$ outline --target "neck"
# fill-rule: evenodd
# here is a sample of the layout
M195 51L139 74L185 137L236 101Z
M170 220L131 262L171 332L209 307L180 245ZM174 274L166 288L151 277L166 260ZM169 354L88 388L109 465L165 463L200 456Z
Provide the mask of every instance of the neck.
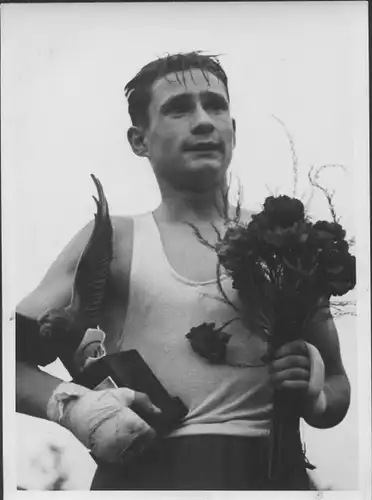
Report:
M225 178L223 183L210 189L199 192L195 192L183 190L178 190L165 181L159 182L159 186L162 197L162 201L155 214L161 219L170 222L182 222L187 221L191 222L204 221L208 222L221 220L224 208L223 195L227 188L227 183Z

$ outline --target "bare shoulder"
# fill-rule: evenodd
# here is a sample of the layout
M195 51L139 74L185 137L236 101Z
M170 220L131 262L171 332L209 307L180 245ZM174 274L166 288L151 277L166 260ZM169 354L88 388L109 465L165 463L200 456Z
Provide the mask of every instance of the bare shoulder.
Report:
M85 248L88 243L94 229L95 221L92 220L79 231L75 235L62 251L47 273L46 278L50 275L55 278L54 274L49 271L56 270L62 269L70 273L74 273L80 257ZM131 250L132 242L132 217L115 216L111 216L111 220L113 229L113 252L114 260Z
M64 263L68 269L74 272L77 264L78 264L79 258L87 244L92 234L96 220L92 220L79 231L75 235L62 251L54 263L63 267ZM132 223L132 217L115 216L111 216L111 220L113 228L113 247L114 259L118 253L123 251L123 244L125 250L125 245L131 245Z
M127 216L111 216L111 218L113 229L113 233L114 255L118 251L122 244L128 245L132 239L133 231L133 217Z
M111 291L115 291L121 295L128 289L132 259L133 247L133 217L127 216L111 216L111 218L113 229L113 260L111 264L111 270L109 283Z
M133 217L127 216L111 216L111 218L113 229L113 248L114 260L120 259L124 254L131 253L133 244Z
M22 300L16 307L17 312L32 317L38 317L51 308L65 307L70 300L75 272L82 254L93 231L94 225L94 219L76 233L61 251L48 269L37 287ZM132 217L125 217L115 216L111 217L113 228L113 261L111 265L111 276L115 279L120 274L120 281L125 284L129 277L132 255Z
M128 231L133 223L133 217L131 216L111 215L113 216L110 216L114 229L116 232L121 233Z

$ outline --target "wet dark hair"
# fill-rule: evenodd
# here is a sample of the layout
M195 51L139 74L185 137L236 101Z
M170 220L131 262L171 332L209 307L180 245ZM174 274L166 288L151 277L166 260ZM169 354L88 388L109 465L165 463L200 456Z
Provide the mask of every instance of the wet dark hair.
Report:
M149 122L148 110L152 96L152 86L155 81L171 73L182 72L183 83L177 74L177 78L180 83L185 85L185 74L188 70L192 78L191 69L200 69L209 84L209 73L214 74L224 85L226 89L228 98L229 97L227 76L220 63L217 55L203 55L200 50L187 53L179 53L160 58L145 65L130 82L128 82L124 89L128 102L128 111L133 125L138 126L147 127Z

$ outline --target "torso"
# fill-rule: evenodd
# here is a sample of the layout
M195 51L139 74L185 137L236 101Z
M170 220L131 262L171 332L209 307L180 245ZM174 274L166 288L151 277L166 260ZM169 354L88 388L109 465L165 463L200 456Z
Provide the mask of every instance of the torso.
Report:
M128 298L133 245L133 220L126 217L113 217L114 235L114 257L111 267L111 275L104 307L101 326L107 335L106 347L108 351L114 351L116 343L122 332L122 328L125 320ZM192 228L183 222L172 223L156 220L156 215L155 218L166 256L172 268L181 276L192 281L201 282L212 280L216 278L217 259L216 252L199 242ZM213 244L217 243L217 234L209 222L201 222L196 224L202 235L209 243ZM224 226L222 220L214 224L222 235ZM252 213L243 210L242 220L248 221Z
M187 279L198 282L202 282L214 279L216 275L217 256L213 250L202 244L198 240L192 228L185 224L170 224L156 221L158 226L166 256L172 268L181 276ZM209 243L215 244L217 240L216 234L209 224L197 224L203 236Z
M189 410L182 424L171 436L202 433L216 433L240 435L261 435L267 431L271 395L267 385L267 368L262 364L261 357L266 351L266 346L259 332L251 332L245 322L244 311L230 280L222 270L221 285L230 301L234 302L236 309L224 302L216 282L216 253L199 242L191 228L182 223L170 223L157 219L156 214L147 213L134 218L133 253L130 265L129 296L122 295L125 289L123 285L124 273L118 264L123 261L124 244L128 244L128 237L122 239L122 243L117 245L120 238L116 237L116 251L110 287L111 297L106 308L107 325L111 328L106 344L108 354L135 349L139 353L169 394L180 397ZM214 323L217 328L226 325L225 331L231 336L224 364L212 364L193 351L186 337L187 331L204 323ZM198 226L204 238L212 244L218 237L210 224L199 222ZM103 329L107 332L107 327L102 324Z

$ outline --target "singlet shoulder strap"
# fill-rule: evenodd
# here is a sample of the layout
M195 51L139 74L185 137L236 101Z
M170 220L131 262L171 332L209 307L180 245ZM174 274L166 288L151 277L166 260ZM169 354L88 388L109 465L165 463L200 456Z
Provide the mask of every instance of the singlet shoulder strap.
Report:
M141 274L146 266L150 266L150 269L155 263L158 271L160 268L168 270L167 261L164 252L159 232L156 225L152 212L146 213L129 217L112 217L112 221L114 229L114 259L112 265L112 271L111 276L114 281L116 276L120 276L120 288L127 307L130 296L130 289L131 281L140 270Z
M133 223L133 248L132 273L144 272L144 265L149 273L155 264L156 266L157 272L164 272L163 276L168 275L170 271L168 262L164 250L159 231L152 212L149 212L135 217Z
M133 257L134 241L134 217L127 217L115 216L111 217L114 231L113 232L113 256L111 279L115 279L115 276L120 276L121 285L120 287L123 292L124 297L128 300L129 294L130 277Z

